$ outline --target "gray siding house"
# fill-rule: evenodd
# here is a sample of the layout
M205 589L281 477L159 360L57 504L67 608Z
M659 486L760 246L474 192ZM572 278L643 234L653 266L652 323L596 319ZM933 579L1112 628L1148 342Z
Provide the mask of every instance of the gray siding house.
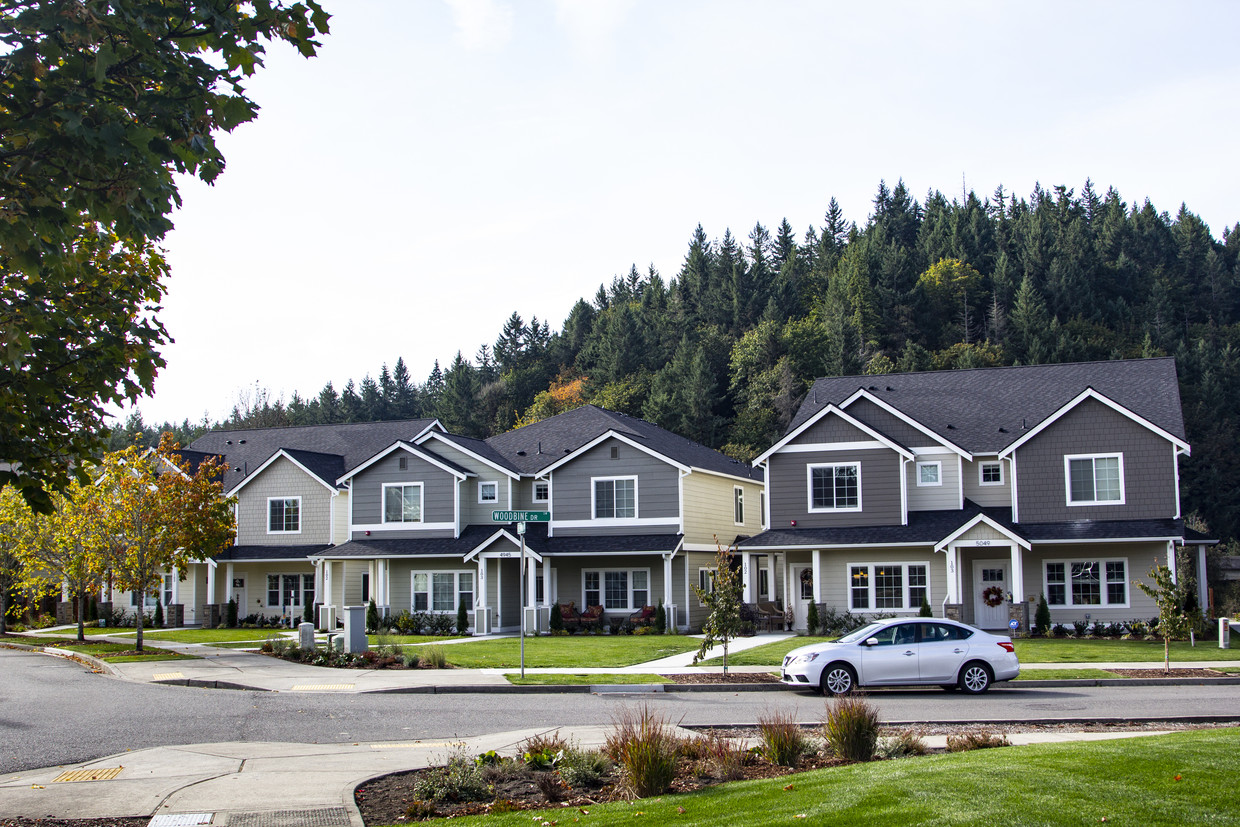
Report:
M782 439L755 461L767 480L767 530L738 544L743 555L779 572L786 600L804 629L810 603L865 615L918 613L924 599L937 615L953 617L987 628L1028 627L1040 595L1046 595L1054 622L1128 620L1153 616L1158 610L1133 583L1159 561L1176 565L1177 552L1189 547L1193 577L1205 603L1205 545L1214 542L1184 526L1178 487L1178 460L1191 452L1184 431L1174 360L1167 358L818 379Z

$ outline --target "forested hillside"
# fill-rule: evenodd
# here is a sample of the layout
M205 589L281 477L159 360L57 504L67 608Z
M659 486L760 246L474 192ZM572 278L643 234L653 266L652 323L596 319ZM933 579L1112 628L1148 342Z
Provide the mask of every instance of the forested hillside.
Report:
M587 402L640 416L748 461L782 433L811 381L819 376L1175 355L1193 457L1182 464L1186 511L1198 511L1218 537L1240 533L1240 504L1233 495L1240 470L1237 352L1240 347L1240 224L1224 230L1220 240L1184 205L1173 216L1146 203L1128 205L1113 188L1102 195L1088 180L1079 192L1059 186L1020 198L999 188L990 198L949 199L937 190L918 203L901 182L892 188L880 183L867 223L855 227L832 198L822 224L798 234L785 219L773 231L758 223L741 239L727 231L713 239L700 225L691 234L683 264L673 278L635 268L577 302L559 328L513 313L493 343L484 343L470 359L458 353L421 383L411 378L402 359L338 390L329 382L316 395L275 401L259 388L220 425L271 426L434 416L452 431L485 437ZM113 438L126 443L144 425L134 417ZM185 423L175 429L186 440L202 427Z

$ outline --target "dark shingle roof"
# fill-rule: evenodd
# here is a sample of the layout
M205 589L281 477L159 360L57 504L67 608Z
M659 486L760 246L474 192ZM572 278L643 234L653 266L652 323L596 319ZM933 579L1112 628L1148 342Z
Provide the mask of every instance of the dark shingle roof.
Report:
M327 485L334 487L337 479L344 473L344 460L340 455L327 454L296 449L284 449L288 455L304 466Z
M232 546L213 558L218 563L269 560L305 560L311 555L332 548L328 543L317 545L300 545L280 546L260 545Z
M587 405L491 438L486 442L524 474L534 474L609 431L615 431L680 464L744 478L761 480L760 472L719 452L643 420L590 405Z
M1150 359L1112 361L826 378L817 380L789 426L790 433L829 404L839 405L862 388L946 439L972 453L997 453L1089 387L1182 440L1186 439L1173 357Z
M350 541L330 549L318 556L333 558L374 558L436 556L446 556L463 557L504 527L500 525L471 525L464 529L459 537L382 539L366 539Z
M222 455L230 466L225 485L231 491L281 448L340 457L341 474L399 440L412 440L433 423L432 419L402 420L404 421L210 431L186 447L190 450ZM336 484L334 476L329 483Z
M476 455L500 467L519 474L521 470L507 457L491 445L485 440L453 434L444 434L439 435L447 442ZM430 440L428 444L434 444L435 440Z

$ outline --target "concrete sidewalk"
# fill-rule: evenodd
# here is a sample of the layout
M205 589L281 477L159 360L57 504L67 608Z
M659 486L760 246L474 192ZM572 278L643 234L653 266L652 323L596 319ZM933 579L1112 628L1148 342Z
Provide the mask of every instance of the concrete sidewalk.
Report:
M355 788L369 778L441 764L456 751L474 755L490 750L514 756L523 740L555 729L520 730L460 740L330 744L224 743L164 747L127 752L79 764L0 775L0 796L5 816L35 818L153 817L151 827L209 824L213 827L240 827L259 823L267 827L364 827L352 795ZM1145 731L1096 733L1009 733L1013 745L1071 741L1089 741L1163 734ZM560 734L586 748L601 747L609 727L563 727ZM928 747L943 748L947 736L926 736ZM694 733L686 729L679 734L689 737Z

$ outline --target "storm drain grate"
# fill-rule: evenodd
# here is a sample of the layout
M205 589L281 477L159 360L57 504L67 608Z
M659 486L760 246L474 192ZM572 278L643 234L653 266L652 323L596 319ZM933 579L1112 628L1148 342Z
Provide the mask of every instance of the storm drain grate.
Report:
M199 827L212 824L213 813L177 813L175 814L161 814L153 816L147 827Z
M317 685L305 684L292 686L292 691L331 691L350 690L355 688L355 684L321 684Z
M164 680L181 679L185 677L181 671L174 672L156 673L152 675L152 680Z
M342 807L332 807L303 810L285 810L254 813L236 813L228 815L228 827L350 827L351 823L347 811Z
M94 781L109 780L117 777L124 767L99 768L86 770L67 771L54 779L52 783Z

